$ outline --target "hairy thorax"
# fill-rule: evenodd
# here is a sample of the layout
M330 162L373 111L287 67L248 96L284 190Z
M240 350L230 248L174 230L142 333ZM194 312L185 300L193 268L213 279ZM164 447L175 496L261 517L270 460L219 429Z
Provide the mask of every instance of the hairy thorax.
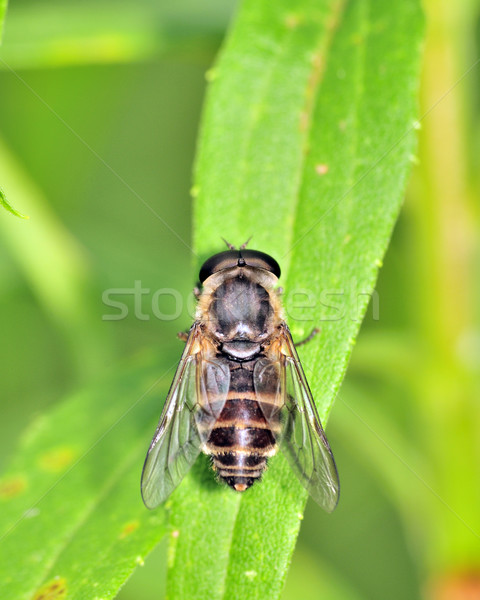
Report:
M211 277L212 281L204 290L199 303L199 318L203 321L206 334L214 340L220 352L233 360L241 361L250 360L261 352L263 346L269 341L283 317L277 295L273 289L277 278L269 273L259 273L247 268L240 269L232 269L230 273Z

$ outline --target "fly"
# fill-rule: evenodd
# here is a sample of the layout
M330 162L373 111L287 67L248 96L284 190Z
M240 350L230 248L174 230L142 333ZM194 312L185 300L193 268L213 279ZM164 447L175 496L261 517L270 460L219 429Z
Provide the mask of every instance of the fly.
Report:
M260 251L245 249L236 250L230 246L229 250L212 256L202 266L199 277L203 287L199 293L195 320L186 338L186 345L166 400L161 418L147 454L142 475L142 496L147 508L154 508L165 500L178 485L201 452L211 456L213 468L219 479L238 492L243 492L261 478L271 457L281 448L299 480L319 505L330 513L336 507L339 495L339 483L335 461L323 429L289 329L285 321L280 298L275 288L280 276L280 267L274 258Z

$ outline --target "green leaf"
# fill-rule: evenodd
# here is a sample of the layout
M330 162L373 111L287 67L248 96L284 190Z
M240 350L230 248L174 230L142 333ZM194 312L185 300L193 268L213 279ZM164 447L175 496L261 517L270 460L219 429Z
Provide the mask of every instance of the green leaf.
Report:
M154 547L166 532L165 511L148 512L141 501L139 487L141 468L148 443L148 434L159 410L159 403L152 398L165 395L174 366L149 360L147 365L105 382L72 397L47 416L40 419L29 429L12 464L0 481L0 598L7 600L31 600L36 593L56 584L59 589L67 588L68 598L112 598L134 569Z
M270 253L282 263L287 318L297 339L319 326L322 333L301 350L301 356L324 423L337 393L398 213L413 152L420 49L423 21L417 0L388 4L380 0L275 2L246 0L216 66L212 70L196 165L194 231L198 262L222 248L220 236L237 246L253 235L250 246ZM296 540L306 496L280 455L272 460L264 481L240 497L233 497L229 490L208 489L198 485L199 474L205 479L205 464L174 494L171 520L177 531L168 575L172 598L278 598Z

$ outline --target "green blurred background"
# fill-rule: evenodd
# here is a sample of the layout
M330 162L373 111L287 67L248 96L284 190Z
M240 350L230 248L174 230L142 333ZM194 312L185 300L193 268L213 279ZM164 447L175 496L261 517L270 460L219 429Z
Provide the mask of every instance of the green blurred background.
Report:
M104 321L102 315L114 312L102 302L103 290L133 287L135 280L151 290L174 287L186 299L195 280L189 248L191 227L191 173L206 76L236 6L231 0L181 0L173 7L159 1L75 2L16 0L9 6L0 58L0 183L14 207L31 217L27 222L0 212L0 346L2 417L0 425L1 467L7 462L24 427L66 393L119 368L143 349L165 345L176 359L175 333L190 324L187 308L177 320L161 321L152 314L150 293L143 298L144 321L134 318L133 296L122 295L130 310L126 320ZM479 260L480 65L480 1L427 0L428 29L420 105L421 125L418 159L401 216L378 281L379 320L369 310L327 429L342 479L342 500L334 515L325 515L309 502L283 599L394 600L433 598L439 600L480 598L480 502L479 367L480 363ZM160 546L124 587L120 599L157 600L164 591L166 547ZM164 296L160 309L172 313L172 299Z

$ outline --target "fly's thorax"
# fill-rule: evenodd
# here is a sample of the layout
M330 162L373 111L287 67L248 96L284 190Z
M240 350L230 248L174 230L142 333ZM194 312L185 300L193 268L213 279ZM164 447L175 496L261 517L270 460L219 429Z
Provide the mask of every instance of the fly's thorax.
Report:
M238 360L246 360L259 352L262 344L272 336L278 326L283 320L283 311L274 287L278 280L274 274L260 269L245 267L237 267L214 274L205 281L204 288L197 309L197 319L203 323L207 335L215 340L222 350Z

